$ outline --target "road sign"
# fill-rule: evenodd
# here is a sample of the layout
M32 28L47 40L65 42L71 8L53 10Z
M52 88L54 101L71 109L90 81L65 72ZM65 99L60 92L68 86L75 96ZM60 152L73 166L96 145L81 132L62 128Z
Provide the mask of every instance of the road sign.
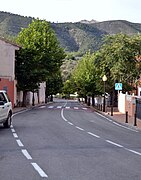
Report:
M122 90L122 83L115 83L115 90Z

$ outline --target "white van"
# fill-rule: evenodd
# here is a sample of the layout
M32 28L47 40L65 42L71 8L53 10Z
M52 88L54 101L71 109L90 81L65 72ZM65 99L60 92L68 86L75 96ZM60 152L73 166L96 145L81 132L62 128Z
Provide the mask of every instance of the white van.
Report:
M12 104L6 92L7 91L1 90L0 91L0 124L4 124L2 125L6 128L10 128L12 121Z

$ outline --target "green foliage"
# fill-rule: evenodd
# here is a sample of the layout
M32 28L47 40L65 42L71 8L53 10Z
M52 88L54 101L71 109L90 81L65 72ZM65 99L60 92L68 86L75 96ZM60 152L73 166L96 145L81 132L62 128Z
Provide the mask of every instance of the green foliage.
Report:
M50 95L54 95L58 93L62 92L63 83L62 80L61 72L59 71L57 72L52 76L48 76L47 80L46 81L46 88L47 86L46 91L46 97L48 97Z
M40 83L50 78L48 77L56 76L56 72L57 74L62 64L62 60L65 56L63 49L61 48L54 32L50 26L50 24L44 20L44 21L37 19L38 20L33 20L31 24L29 24L28 28L24 28L19 34L17 38L17 43L21 45L22 49L17 53L16 72L16 76L18 81L18 85L19 89L25 91L29 91L27 90L33 91L38 88L39 84Z
M72 78L75 84L75 91L77 91L79 95L81 95L80 94L84 96L86 95L90 95L100 93L97 90L96 84L97 74L97 70L94 65L94 60L95 54L90 54L90 51L83 56L82 60L80 60L76 68L72 74Z
M111 36L107 36L104 41L104 45L102 47L98 53L97 51L96 59L95 63L96 67L99 67L99 71L101 75L101 79L104 74L107 76L108 80L108 90L113 89L114 83L117 82L122 82L125 88L129 82L132 87L132 84L138 77L141 73L141 62L137 61L137 56L139 56L140 58L141 52L141 35L139 35L129 36L121 33Z
M74 93L75 92L74 89L74 85L72 79L68 80L67 79L65 83L64 83L62 91L64 95L65 93L66 97L69 97L69 95Z

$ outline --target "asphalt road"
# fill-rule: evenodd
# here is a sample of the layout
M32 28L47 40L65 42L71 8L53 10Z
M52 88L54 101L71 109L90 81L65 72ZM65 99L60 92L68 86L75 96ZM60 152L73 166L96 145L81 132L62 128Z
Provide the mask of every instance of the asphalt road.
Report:
M38 180L42 179L57 180L141 180L141 132L120 125L107 118L106 118L90 109L87 109L77 102L73 101L67 101L63 100L61 101L57 101L52 104L47 104L46 106L42 106L20 113L15 114L13 118L13 126L9 129L4 129L0 126L0 180Z

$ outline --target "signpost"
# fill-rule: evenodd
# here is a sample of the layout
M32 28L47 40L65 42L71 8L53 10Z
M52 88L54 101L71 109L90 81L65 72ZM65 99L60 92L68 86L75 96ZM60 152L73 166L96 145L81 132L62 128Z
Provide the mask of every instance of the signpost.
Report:
M115 83L115 90L122 90L122 83Z

